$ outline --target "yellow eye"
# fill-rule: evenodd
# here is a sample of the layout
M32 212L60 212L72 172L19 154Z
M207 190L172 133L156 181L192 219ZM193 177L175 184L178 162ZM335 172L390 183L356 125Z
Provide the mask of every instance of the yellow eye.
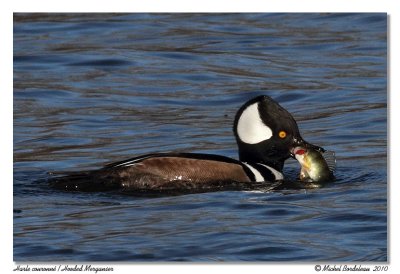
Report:
M279 133L279 137L283 139L284 138L288 135L287 134L285 131L280 131Z

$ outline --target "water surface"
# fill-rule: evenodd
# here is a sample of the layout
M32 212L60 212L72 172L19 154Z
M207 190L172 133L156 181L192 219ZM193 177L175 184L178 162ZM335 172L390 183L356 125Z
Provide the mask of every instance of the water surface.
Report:
M14 260L19 261L348 261L387 261L387 59L386 14L14 14ZM298 122L303 137L308 141L337 152L336 181L320 189L292 189L272 191L226 191L162 197L139 197L112 192L96 193L68 193L49 188L43 181L50 176L46 172L94 169L111 162L147 153L168 151L210 153L238 158L232 127L235 112L247 100L261 94L269 95L291 112ZM300 166L293 160L288 160L284 170L286 178L295 180Z

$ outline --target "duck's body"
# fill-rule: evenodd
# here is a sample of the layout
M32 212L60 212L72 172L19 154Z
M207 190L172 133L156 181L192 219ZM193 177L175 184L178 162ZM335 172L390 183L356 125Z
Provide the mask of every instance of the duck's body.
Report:
M189 153L161 153L144 155L123 161L114 163L97 170L75 173L52 179L50 184L57 188L68 190L89 191L116 189L132 191L148 191L208 189L238 184L249 184L266 181L271 182L283 179L282 169L285 160L291 156L291 151L296 145L312 146L301 139L296 122L290 114L268 96L260 96L249 101L240 108L236 116L234 124L234 131L239 149L239 160L217 155Z
M130 191L176 191L185 189L190 190L203 190L233 186L240 184L244 186L249 183L256 182L274 181L283 179L283 173L265 165L254 163L245 163L223 156L207 154L183 153L160 153L146 155L115 163L108 165L101 169L92 171L75 173L62 177L53 180L52 185L66 190L85 191L115 189L120 189Z

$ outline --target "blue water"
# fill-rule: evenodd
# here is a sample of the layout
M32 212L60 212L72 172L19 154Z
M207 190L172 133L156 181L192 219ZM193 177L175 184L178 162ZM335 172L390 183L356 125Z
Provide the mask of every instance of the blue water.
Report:
M387 49L387 14L177 14L14 14L14 261L330 261L387 261ZM262 94L269 95L291 112L298 122L303 137L310 142L336 152L337 160L336 181L318 189L292 189L269 191L226 191L162 197L138 197L111 192L95 193L70 193L51 189L43 181L49 178L48 172L95 169L105 164L146 153L167 151L212 153L237 158L237 149L231 128L235 113L246 100ZM300 166L293 160L287 160L284 171L288 180L295 180Z

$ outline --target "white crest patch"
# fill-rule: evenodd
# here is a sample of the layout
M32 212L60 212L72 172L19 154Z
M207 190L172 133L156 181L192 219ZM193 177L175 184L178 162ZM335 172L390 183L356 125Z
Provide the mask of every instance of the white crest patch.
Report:
M263 141L268 139L272 137L272 130L267 126L263 122L260 117L258 109L258 102L247 107L243 112L238 121L237 128L237 132L240 139L242 141L249 144L255 144Z

